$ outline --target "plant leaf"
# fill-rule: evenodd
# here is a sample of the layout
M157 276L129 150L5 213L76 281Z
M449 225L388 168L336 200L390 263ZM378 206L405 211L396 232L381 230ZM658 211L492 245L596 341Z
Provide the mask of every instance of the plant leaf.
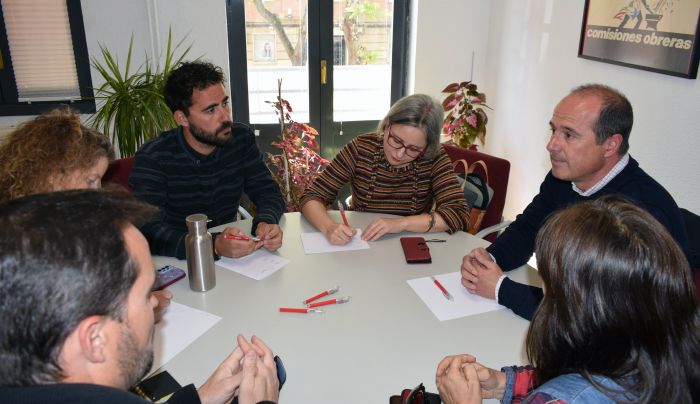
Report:
M440 92L445 93L452 93L458 90L460 87L458 83L452 83L448 85Z

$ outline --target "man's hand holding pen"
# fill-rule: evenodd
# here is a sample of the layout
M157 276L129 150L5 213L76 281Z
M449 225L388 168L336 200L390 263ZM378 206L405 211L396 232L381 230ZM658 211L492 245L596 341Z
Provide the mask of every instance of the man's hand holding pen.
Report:
M214 247L216 255L234 258L238 258L249 255L259 248L263 247L264 243L262 240L258 241L245 235L239 228L233 227L228 227L216 238Z
M258 239L262 242L262 246L269 251L273 252L280 248L282 244L283 236L283 232L278 224L271 224L263 222L259 222L256 228L256 235Z

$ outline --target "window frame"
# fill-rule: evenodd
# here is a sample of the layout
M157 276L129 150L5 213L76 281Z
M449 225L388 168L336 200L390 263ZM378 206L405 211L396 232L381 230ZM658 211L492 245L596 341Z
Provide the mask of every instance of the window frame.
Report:
M96 109L90 70L90 61L88 52L80 0L66 0L67 9L71 34L81 99L78 100L19 102L13 67L12 63L2 7L0 7L0 50L4 68L0 70L0 116L11 116L38 115L59 106L66 105L77 110L82 113L94 113Z

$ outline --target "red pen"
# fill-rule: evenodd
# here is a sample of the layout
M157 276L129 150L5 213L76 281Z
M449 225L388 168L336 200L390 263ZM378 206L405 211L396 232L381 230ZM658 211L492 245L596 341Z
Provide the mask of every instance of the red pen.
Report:
M313 303L306 305L310 308L312 308L333 304L340 304L349 302L350 298L349 296L345 297L334 299Z
M323 313L323 310L311 308L280 308L279 310L280 312L295 313Z
M325 296L330 295L335 293L339 290L339 286L336 286L336 287L320 293L314 296L303 301L304 304L307 305L311 302Z
M452 296L437 279L433 276L431 276L431 278L436 286L440 289L442 293L448 300L453 301L453 297Z
M248 241L252 240L256 242L260 242L260 239L256 237L251 237L243 235L238 235L224 234L224 238L229 239L239 240Z
M347 220L343 206L341 201L338 201L338 207L345 225L348 226L349 226L348 220Z

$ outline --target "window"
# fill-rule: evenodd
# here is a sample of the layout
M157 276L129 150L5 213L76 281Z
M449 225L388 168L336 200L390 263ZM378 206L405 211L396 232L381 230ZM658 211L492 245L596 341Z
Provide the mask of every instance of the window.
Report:
M307 123L323 134L319 139L321 155L331 159L343 145L356 135L373 131L392 103L405 94L407 44L409 21L409 0L336 0L332 1L288 0L227 0L231 88L234 119L251 124L260 136L255 139L263 152L279 152L271 144L280 133L275 112L265 101L275 100L278 92L277 79L283 78L282 96L294 106L294 120ZM270 43L273 57L264 57L265 43Z
M1 0L0 28L0 115L36 115L64 103L84 113L90 113L95 111L90 73L90 67L85 38L80 0Z

